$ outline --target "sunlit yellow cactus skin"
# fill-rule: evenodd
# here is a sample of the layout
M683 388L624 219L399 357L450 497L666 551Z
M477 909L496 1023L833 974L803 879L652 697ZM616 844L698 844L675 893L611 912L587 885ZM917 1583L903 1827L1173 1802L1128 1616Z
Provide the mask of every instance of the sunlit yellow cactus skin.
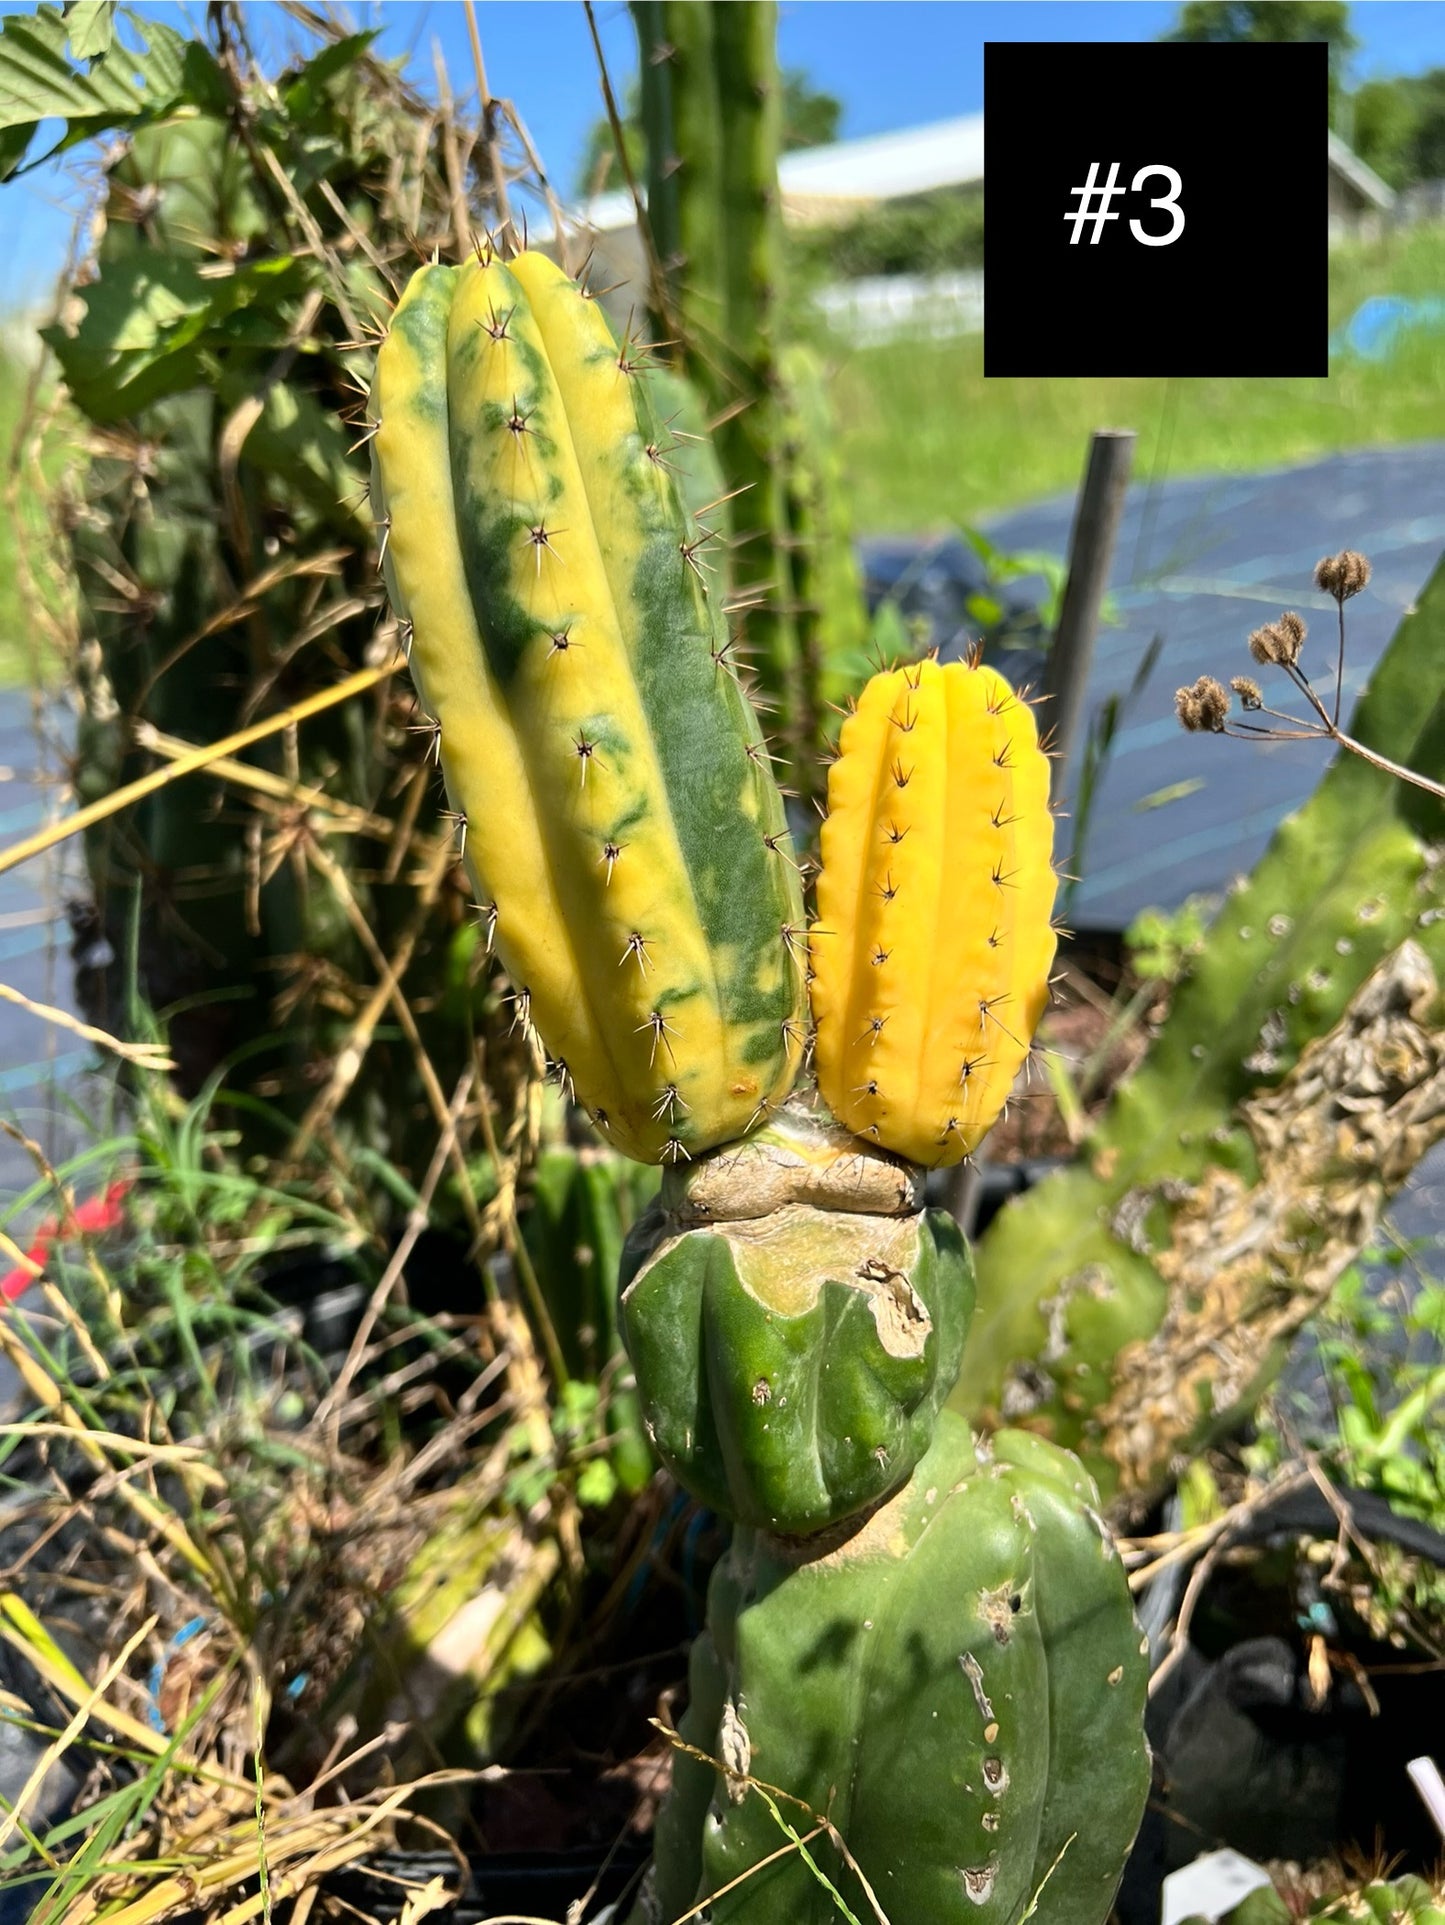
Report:
M1032 709L996 671L980 665L926 661L874 676L842 728L839 757L831 769L811 951L818 1088L835 1115L855 1133L926 1166L952 1165L974 1150L1003 1108L1045 1005L1056 944L1048 758L1040 748Z
M425 711L436 718L438 752L482 908L525 1015L612 1143L641 1162L678 1161L748 1132L790 1088L804 1039L800 885L779 795L755 719L728 661L726 624L701 564L705 537L683 508L666 458L670 443L647 402L645 355L616 342L595 300L542 255L422 268L406 289L380 351L373 388L373 497L386 536L383 565Z

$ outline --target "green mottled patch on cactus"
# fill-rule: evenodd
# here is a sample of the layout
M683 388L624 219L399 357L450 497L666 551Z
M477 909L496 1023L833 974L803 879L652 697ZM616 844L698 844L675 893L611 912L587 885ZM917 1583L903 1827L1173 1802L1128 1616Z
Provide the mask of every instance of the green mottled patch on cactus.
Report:
M844 1542L806 1559L757 1533L740 1530L713 1583L707 1646L694 1663L694 1698L681 1735L730 1769L725 1773L684 1754L675 1759L673 1793L660 1819L653 1915L669 1921L712 1894L713 1925L834 1925L835 1903L794 1853L776 1856L783 1835L748 1774L799 1801L777 1807L800 1833L814 1829L807 1812L827 1814L890 1918L939 1925L1015 1925L1031 1902L1050 1925L1103 1925L1142 1809L1150 1772L1140 1726L1146 1667L1123 1570L1092 1514L1092 1490L1075 1462L1030 1439L1009 1455L979 1456L964 1424L944 1415L934 1444L905 1489ZM858 1917L872 1917L860 1880L823 1836L809 1848Z

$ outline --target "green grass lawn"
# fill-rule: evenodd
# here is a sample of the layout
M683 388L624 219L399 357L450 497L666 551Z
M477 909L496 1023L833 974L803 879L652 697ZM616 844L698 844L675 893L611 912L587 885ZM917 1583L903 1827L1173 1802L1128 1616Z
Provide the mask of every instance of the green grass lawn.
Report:
M1353 447L1445 437L1445 335L1419 331L1386 363L1342 361L1328 379L983 379L981 336L945 342L898 343L852 351L838 368L833 394L856 526L862 531L925 530L960 522L1079 485L1090 432L1104 426L1136 429L1135 475L1153 478L1270 469ZM1343 323L1370 294L1445 294L1445 227L1432 227L1342 248L1331 259L1331 326ZM1239 298L1258 313L1261 328L1289 326L1286 290L1241 288Z

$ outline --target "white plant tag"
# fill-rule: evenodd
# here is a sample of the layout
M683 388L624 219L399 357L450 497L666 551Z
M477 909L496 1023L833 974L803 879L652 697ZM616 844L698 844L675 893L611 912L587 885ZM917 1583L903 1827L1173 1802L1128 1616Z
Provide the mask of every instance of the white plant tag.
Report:
M1204 1856L1166 1878L1163 1883L1161 1925L1178 1925L1197 1916L1214 1921L1255 1890L1269 1887L1272 1881L1259 1865L1227 1848Z

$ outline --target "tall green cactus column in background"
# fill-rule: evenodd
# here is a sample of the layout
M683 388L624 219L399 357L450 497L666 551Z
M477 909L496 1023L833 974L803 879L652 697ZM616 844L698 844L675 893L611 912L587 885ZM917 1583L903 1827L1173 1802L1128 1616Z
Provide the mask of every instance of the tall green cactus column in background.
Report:
M742 633L763 689L779 706L791 780L804 793L814 786L822 704L833 695L834 664L857 657L867 643L867 614L849 528L830 463L831 413L815 361L801 348L782 353L778 338L784 260L778 164L782 143L782 93L776 58L776 8L771 0L634 0L647 150L648 215L662 288L653 290L658 332L675 345L683 368L714 421L714 439L727 490L734 594L743 603Z
M1047 775L1029 708L989 669L926 662L874 678L845 726L830 782L817 922L807 930L782 807L673 475L642 366L579 286L539 256L466 263L420 269L402 298L377 361L374 490L387 574L487 922L527 1020L612 1144L664 1169L659 1197L628 1235L619 1315L643 1430L679 1483L737 1524L712 1584L682 1741L637 1919L660 1925L706 1906L716 1925L817 1925L875 1901L899 1925L1103 1925L1142 1807L1149 1767L1141 1728L1146 1663L1121 1569L1080 1466L1043 1440L1004 1432L986 1448L941 1407L955 1380L974 1298L971 1262L951 1217L922 1207L923 1167L958 1161L1001 1109L1043 1003L1054 944ZM803 1042L810 961L821 1095L792 1094Z

